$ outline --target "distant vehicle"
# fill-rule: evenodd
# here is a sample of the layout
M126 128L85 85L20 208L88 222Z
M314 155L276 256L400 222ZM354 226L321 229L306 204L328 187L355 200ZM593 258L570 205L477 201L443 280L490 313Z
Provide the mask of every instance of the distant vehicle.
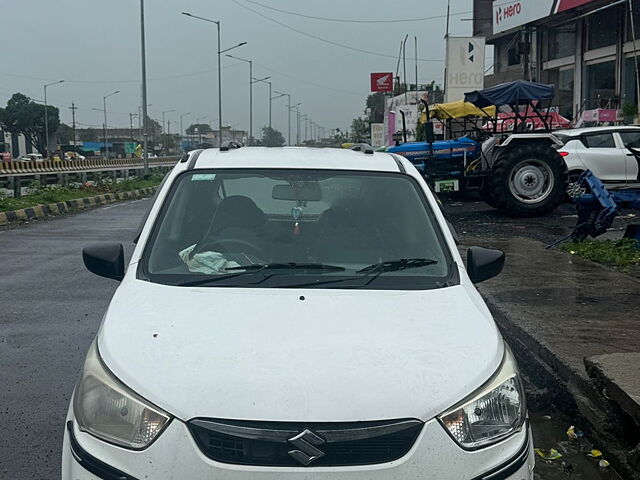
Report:
M86 157L75 152L65 152L65 160L69 161L80 160L84 160L87 158Z
M31 153L25 155L20 158L20 161L27 162L33 162L33 161L37 162L44 161L44 157L41 154L37 153Z
M556 136L562 141L563 146L557 150L563 158L568 168L569 174L569 184L566 190L569 196L574 197L584 193L583 188L576 183L580 173L590 169L604 184L617 184L636 183L640 182L640 168L638 159L628 148L640 148L640 127L628 126L596 127L557 131Z

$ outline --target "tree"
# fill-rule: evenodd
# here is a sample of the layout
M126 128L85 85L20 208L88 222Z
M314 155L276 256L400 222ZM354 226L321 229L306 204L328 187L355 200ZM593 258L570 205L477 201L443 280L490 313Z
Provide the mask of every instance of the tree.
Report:
M285 143L285 139L282 133L279 131L270 127L263 127L262 131L262 135L261 144L268 147L282 147Z
M9 100L5 109L0 110L0 124L5 131L16 134L23 134L28 142L42 155L46 155L47 143L45 136L45 109L44 105L37 104L32 99L25 95L20 93L15 93ZM58 108L53 106L47 106L49 134L57 131L60 125L59 112Z
M186 130L186 135L204 135L213 131L209 124L203 123L199 123L197 124L193 124L189 126Z
M56 133L57 143L62 144L69 144L73 142L73 128L61 122L60 125Z
M354 143L364 143L369 141L370 134L369 129L369 125L367 121L361 118L356 118L352 120L351 129L351 141Z
M366 106L370 109L369 122L374 123L384 123L385 101L385 94L381 92L377 92L372 94L367 97Z

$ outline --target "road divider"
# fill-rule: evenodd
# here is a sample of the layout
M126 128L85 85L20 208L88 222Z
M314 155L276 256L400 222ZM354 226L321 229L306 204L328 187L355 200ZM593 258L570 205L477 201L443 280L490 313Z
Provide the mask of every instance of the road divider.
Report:
M27 222L33 220L62 215L68 213L81 211L125 200L129 200L149 197L155 193L157 187L149 187L131 191L121 192L107 193L95 196L69 200L62 202L53 203L35 206L12 211L0 212L0 226L16 223Z
M143 159L137 158L129 158L125 159L91 159L68 161L30 161L26 162L20 161L4 162L0 162L0 176L7 176L29 174L48 173L71 172L86 172L99 170L126 169L144 169L144 164ZM149 166L172 166L178 161L179 157L175 156L149 159Z

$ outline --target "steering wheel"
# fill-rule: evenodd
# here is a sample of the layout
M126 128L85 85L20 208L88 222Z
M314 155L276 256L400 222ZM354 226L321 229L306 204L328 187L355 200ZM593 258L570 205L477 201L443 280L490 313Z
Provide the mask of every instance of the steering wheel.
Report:
M212 251L224 253L238 253L251 254L260 259L267 259L268 257L263 249L245 240L232 238L228 238L226 239L220 239L202 244L197 246L194 252Z

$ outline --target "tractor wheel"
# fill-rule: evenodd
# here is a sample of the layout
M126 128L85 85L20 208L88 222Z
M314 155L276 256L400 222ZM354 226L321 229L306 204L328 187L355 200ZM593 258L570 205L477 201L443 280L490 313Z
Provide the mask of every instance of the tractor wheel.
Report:
M496 161L493 168L493 173L490 184L493 199L498 209L513 217L527 217L545 215L554 210L565 199L567 183L567 167L561 156L547 144L525 143L508 148Z

